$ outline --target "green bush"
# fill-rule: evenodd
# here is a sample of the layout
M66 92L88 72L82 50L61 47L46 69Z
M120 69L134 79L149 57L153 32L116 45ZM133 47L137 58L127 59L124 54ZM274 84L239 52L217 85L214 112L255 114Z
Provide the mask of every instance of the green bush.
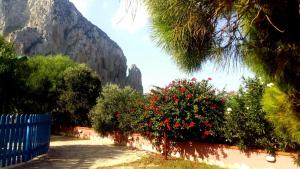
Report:
M150 137L155 138L156 143L160 144L164 138L164 133L169 138L175 141L192 140L200 141L205 139L211 142L217 142L223 139L223 135L222 130L224 119L223 120L224 104L223 93L218 92L209 84L208 80L204 80L197 82L195 78L191 80L178 80L174 81L164 88L157 88L152 90L145 105L145 111L140 126L143 133Z
M88 67L84 64L79 64L79 65L72 67L67 68L63 73L63 84L61 88L60 86L59 93L59 98L58 102L59 108L58 112L55 112L53 119L55 121L59 124L60 123L69 123L70 125L91 126L90 118L88 116L90 109L96 104L96 100L99 95L101 91L101 83L98 75ZM63 118L59 115L65 114L70 120L61 121Z
M104 86L101 96L97 99L97 103L95 107L91 111L92 124L95 129L102 134L105 134L113 131L130 132L134 131L138 128L136 127L140 117L139 114L140 113L139 109L143 102L142 103L143 96L139 93L129 87L121 88L119 86L111 84L107 84L109 85Z
M64 72L67 68L76 66L76 63L69 58L65 56L47 56L49 57L41 56L36 56L28 59L27 64L28 65L30 74L26 81L27 94L25 95L27 101L24 104L23 111L26 113L38 113L52 112L59 107L57 103L59 99L59 89L63 86L63 82Z
M226 119L225 128L225 136L228 142L232 143L237 145L243 149L251 147L266 149L269 151L274 151L282 148L281 144L283 140L282 138L277 136L274 131L274 127L268 120L267 122L266 113L262 108L261 102L262 98L267 86L258 78L250 78L248 79L244 79L244 87L241 87L236 94L229 98L227 105L227 110L225 118Z
M96 98L98 97L101 90L101 85L98 75L85 65L76 63L66 56L38 56L27 58L29 57L17 56L14 51L13 45L5 41L4 37L0 37L0 114L8 114L13 113L36 114L49 112L53 112L53 121L54 127L73 125L90 126L90 120L88 116L89 111L96 103Z

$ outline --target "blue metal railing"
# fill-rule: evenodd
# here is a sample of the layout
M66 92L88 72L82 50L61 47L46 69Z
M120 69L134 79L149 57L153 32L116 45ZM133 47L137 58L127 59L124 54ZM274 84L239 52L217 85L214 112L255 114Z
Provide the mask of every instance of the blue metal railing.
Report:
M28 161L40 155L48 153L49 148L50 138L51 114L32 114L30 115L1 115L0 118L0 166L4 167Z

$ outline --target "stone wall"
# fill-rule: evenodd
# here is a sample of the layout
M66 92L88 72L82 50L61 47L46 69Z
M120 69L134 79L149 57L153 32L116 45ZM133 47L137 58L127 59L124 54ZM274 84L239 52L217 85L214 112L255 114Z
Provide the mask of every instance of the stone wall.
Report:
M294 163L293 158L298 155L293 153L280 152L276 152L275 157L275 161L269 163L266 159L271 157L266 151L262 150L254 149L245 151L241 151L238 147L234 146L230 146L221 144L214 144L194 142L180 142L172 152L172 156L189 160L203 162L208 164L217 165L223 167L237 169L300 169ZM81 127L77 127L70 129L64 131L70 134L68 135L74 136L79 138L92 139L97 139L100 141L107 139L111 142L119 143L121 142L125 143L129 147L156 153L159 153L151 143L152 142L137 133L131 135L127 137L125 136L120 136L119 133L111 134L107 136L103 137L96 133L93 129Z

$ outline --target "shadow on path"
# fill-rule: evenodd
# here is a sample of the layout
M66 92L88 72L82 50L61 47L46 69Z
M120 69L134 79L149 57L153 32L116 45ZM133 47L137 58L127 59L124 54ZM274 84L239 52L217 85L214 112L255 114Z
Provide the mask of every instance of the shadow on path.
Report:
M41 158L27 163L23 165L13 168L14 169L84 169L95 168L103 166L111 166L116 164L120 164L133 161L138 159L145 154L145 152L128 150L128 148L120 146L115 146L111 144L104 144L100 145L97 141L87 140L80 140L72 138L56 136L51 138L51 143L50 150L47 156Z

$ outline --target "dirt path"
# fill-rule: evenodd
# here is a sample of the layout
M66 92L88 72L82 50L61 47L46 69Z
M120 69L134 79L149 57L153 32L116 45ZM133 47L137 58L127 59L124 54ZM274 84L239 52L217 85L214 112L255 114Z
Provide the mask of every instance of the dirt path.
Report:
M146 154L146 152L137 150L130 150L126 147L119 146L115 146L108 142L104 142L89 140L79 140L77 139L59 136L55 136L51 138L50 150L47 156L41 158L27 163L12 169L95 169L99 167L118 165L118 164L127 163L135 161L139 159Z

